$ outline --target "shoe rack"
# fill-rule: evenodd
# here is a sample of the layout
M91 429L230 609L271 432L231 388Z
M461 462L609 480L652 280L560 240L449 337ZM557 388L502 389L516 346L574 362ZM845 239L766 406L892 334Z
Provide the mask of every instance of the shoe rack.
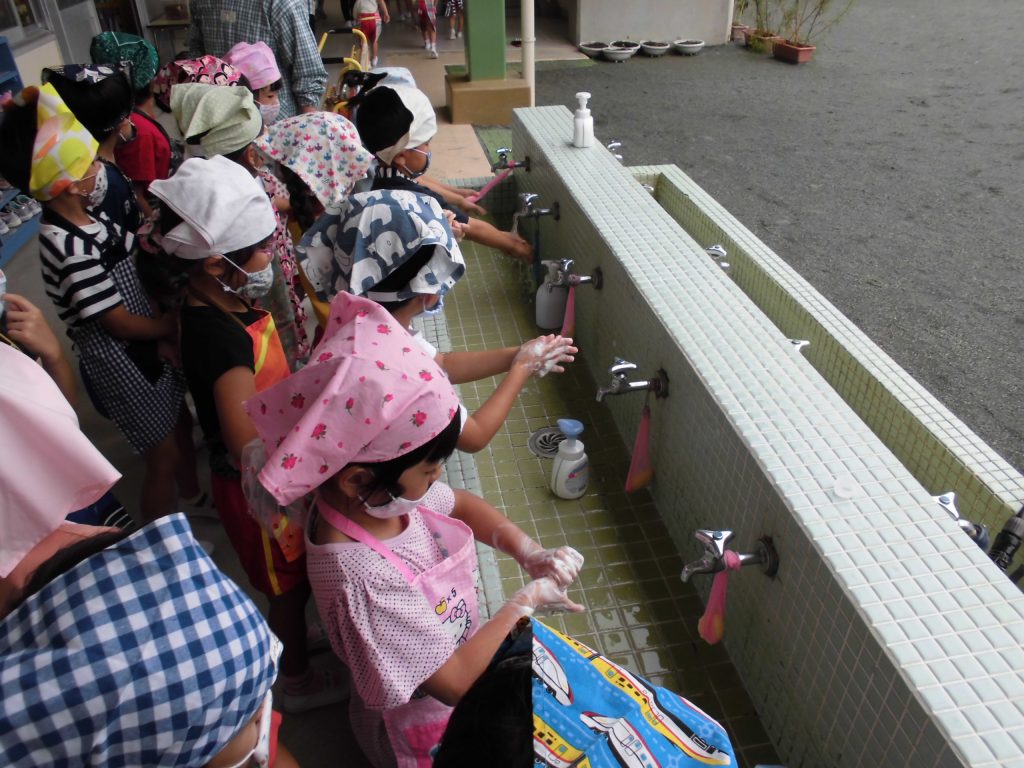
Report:
M40 219L38 214L10 229L6 234L0 234L0 267L4 267L23 245L34 238L38 232ZM22 82L7 38L0 35L0 94L9 91L16 95L22 89ZM6 209L23 192L16 187L0 189L0 210Z

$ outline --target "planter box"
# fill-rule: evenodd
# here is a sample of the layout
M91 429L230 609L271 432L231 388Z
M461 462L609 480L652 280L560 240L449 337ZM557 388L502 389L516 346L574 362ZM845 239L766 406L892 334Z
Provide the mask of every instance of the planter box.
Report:
M746 37L746 46L756 53L770 53L774 42L781 39L779 36L771 33L766 33L751 29L747 29L744 33Z
M742 42L746 45L746 34L749 30L749 26L742 24L732 24L730 39L733 42Z
M816 48L814 45L799 45L780 39L776 39L773 43L772 50L773 56L777 59L795 64L805 63L811 59Z

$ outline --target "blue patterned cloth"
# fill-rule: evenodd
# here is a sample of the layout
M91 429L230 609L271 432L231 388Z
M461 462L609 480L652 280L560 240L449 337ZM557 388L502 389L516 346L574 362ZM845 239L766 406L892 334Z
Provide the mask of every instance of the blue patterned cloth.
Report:
M537 764L558 768L588 765L592 768L619 768L626 766L676 768L703 766L736 766L736 758L727 735L719 724L687 700L620 667L588 647L534 620L533 671L534 752Z
M157 520L130 537L81 562L43 588L0 622L0 764L7 766L203 766L256 714L275 679L280 645L253 604L230 579L220 572L194 539L185 515L177 514Z
M445 294L465 273L463 256L442 209L432 198L407 191L377 190L351 195L340 209L328 209L305 234L296 252L308 261L303 265L308 277L322 299L329 301L337 293L345 291L377 301L401 301L419 294ZM425 265L403 290L387 294L371 290L424 247L433 247L433 252Z

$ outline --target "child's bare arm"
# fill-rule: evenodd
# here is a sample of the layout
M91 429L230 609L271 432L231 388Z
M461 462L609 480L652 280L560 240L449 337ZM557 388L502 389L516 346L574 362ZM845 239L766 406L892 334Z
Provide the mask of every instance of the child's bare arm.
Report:
M161 315L156 317L147 317L130 313L122 303L98 315L98 322L109 334L117 338L132 340L157 340L174 337L176 331L176 321L174 316L170 314Z
M389 23L391 19L387 5L385 0L377 0L378 9L382 19L383 23Z
M528 584L518 592L481 627L465 644L460 647L438 671L423 683L423 688L434 697L451 706L456 704L484 671L503 640L519 619L542 607L559 610L580 611L584 608L572 602L565 593L565 586L549 576L543 576ZM455 506L451 517L462 520L472 529L477 540L493 545L498 542L503 550L518 560L538 551L547 552L513 524L495 508L483 499L465 491L455 490ZM582 558L572 549L575 559L560 562L574 580L582 564Z
M240 463L243 448L251 441L259 436L250 418L243 408L243 403L256 394L255 376L251 368L239 366L227 371L216 380L213 389L215 404L223 441L228 451L234 460Z
M468 418L457 443L458 449L470 453L478 451L487 445L507 418L516 398L529 377L535 375L545 375L548 371L563 372L560 363L573 361L577 349L572 344L572 339L554 335L548 335L526 342L515 352L508 373L485 403Z
M477 351L458 351L438 354L435 359L438 364L447 374L449 379L453 384L457 384L480 380L509 370L513 360L521 347L509 347L500 349Z
M499 230L493 225L478 218L471 218L466 226L466 238L474 242L500 250L509 255L530 264L533 262L533 248L528 242L515 233Z

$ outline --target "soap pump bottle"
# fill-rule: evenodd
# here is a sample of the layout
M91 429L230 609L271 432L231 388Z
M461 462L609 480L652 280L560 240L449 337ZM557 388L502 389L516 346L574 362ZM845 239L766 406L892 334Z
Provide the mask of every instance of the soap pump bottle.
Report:
M556 285L562 263L554 260L545 260L541 263L547 268L547 274L544 281L536 291L535 316L537 327L544 330L556 330L561 329L564 319L568 293L568 285Z
M588 92L579 92L575 95L579 105L575 112L574 125L573 146L583 148L592 146L594 142L593 118L586 104L592 95Z
M551 479L551 490L558 496L564 499L577 499L584 495L588 481L588 459L582 443L579 438L583 430L583 425L580 421L572 419L559 419L557 425L566 438L559 445L554 461Z

